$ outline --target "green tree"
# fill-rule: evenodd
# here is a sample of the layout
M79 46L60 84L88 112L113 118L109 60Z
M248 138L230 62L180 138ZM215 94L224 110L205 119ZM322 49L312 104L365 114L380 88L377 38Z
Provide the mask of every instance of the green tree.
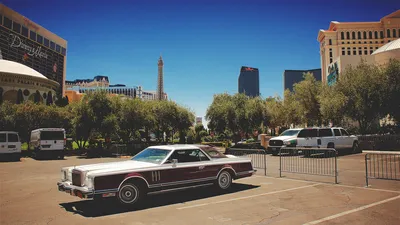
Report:
M1 104L0 105L0 130L5 131L12 131L16 129L16 106L13 104L7 101Z
M268 119L268 127L271 128L271 135L274 136L276 135L275 129L280 126L281 126L285 123L284 120L284 108L282 99L278 96L274 96L276 97L267 98L266 101L266 108Z
M321 87L321 82L317 81L313 75L313 74L308 72L304 74L304 80L294 85L294 96L296 100L299 104L299 108L298 109L300 113L302 122L308 125L320 125L321 123L320 104L318 100L318 96L320 95Z
M400 94L400 61L395 59L390 59L387 65L385 65L384 70L384 78L385 89L387 94L384 100L385 111L399 124L400 122L400 102L399 98Z
M72 125L72 133L74 137L74 139L77 144L79 149L83 149L86 145L87 142L91 136L92 131L95 127L95 123L93 113L88 104L87 103L87 96L84 96L80 101L71 105L72 109L72 112L74 116L71 121Z
M188 109L187 109L183 107L178 107L178 112L176 115L176 129L178 130L179 136L179 143L185 143L185 137L187 133L187 132L192 125L195 118L194 114Z
M369 64L362 60L356 67L350 66L341 73L337 86L338 90L345 96L347 96L347 100L345 110L346 115L359 123L360 132L363 133L371 132L375 128L374 126L380 118L385 114L384 104L387 91L385 85L381 85L385 78L384 72L377 65Z
M299 110L301 107L294 94L287 89L287 90L284 91L284 96L282 116L283 121L282 125L286 128L290 127L293 123L294 126L298 125L302 123L302 116L304 115L301 110Z
M319 98L320 108L320 112L323 120L325 124L327 124L331 122L336 126L342 124L342 120L344 119L345 111L347 101L347 97L341 92L338 90L337 86L332 86L324 85L321 91Z

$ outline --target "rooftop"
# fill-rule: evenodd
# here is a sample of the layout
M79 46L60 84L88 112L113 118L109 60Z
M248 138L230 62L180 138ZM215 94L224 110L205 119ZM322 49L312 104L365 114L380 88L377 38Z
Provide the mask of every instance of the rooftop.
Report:
M375 55L381 53L390 51L398 49L400 49L400 38L399 38L384 45L373 52L372 55Z
M6 73L20 75L24 75L39 78L48 80L49 79L37 71L31 68L20 63L19 63L12 61L0 59L0 72Z

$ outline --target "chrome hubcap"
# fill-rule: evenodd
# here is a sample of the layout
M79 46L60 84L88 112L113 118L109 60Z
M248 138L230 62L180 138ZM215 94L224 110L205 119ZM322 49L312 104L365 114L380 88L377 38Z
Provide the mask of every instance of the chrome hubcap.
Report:
M228 187L230 184L230 179L229 175L230 174L224 173L220 175L219 182L219 186L224 189Z
M136 186L131 185L127 185L122 187L119 193L119 197L122 202L125 203L133 203L137 200L138 196L138 191Z

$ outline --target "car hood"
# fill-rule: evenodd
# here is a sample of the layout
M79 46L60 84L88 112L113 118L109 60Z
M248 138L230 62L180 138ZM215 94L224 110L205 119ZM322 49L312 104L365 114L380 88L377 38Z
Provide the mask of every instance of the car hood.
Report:
M281 140L282 141L294 139L297 137L295 136L277 136L279 137L274 137L269 140Z
M117 172L119 171L141 169L151 167L158 166L158 164L129 160L125 161L105 163L93 164L91 164L72 167L67 168L72 172L72 170L77 170L83 172L88 175L95 175L104 173Z

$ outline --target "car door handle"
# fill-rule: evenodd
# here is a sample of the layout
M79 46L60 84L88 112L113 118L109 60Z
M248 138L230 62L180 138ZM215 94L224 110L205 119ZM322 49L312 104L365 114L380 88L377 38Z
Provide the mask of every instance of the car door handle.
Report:
M199 166L200 171L201 170L205 168L205 166Z

